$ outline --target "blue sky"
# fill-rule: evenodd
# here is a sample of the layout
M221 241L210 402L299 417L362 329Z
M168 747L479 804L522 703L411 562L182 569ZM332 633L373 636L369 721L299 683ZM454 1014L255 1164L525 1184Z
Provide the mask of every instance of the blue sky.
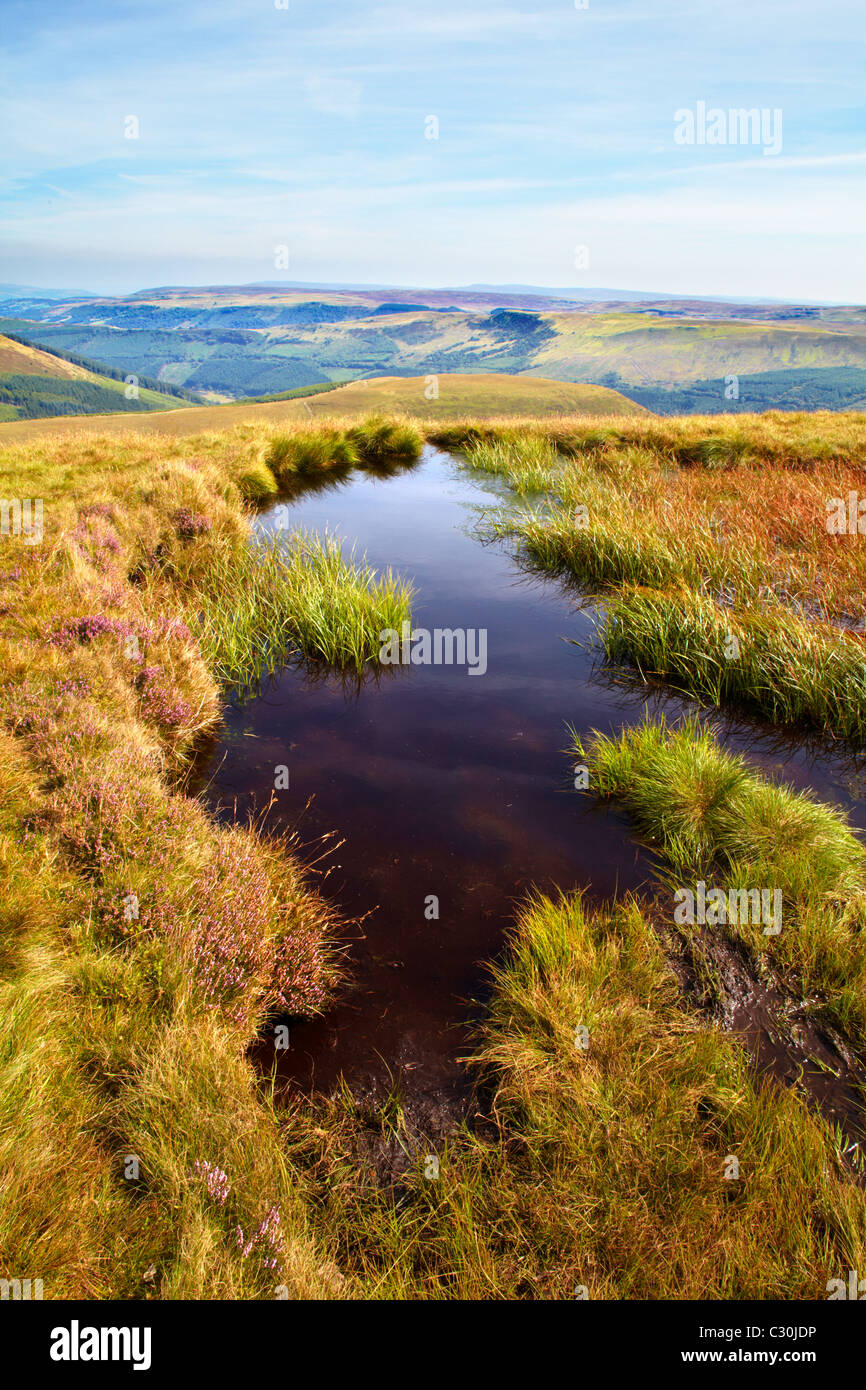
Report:
M438 0L434 3L275 0L77 0L3 0L0 46L0 281L121 292L152 286L290 279L434 286L481 282L603 286L669 292L866 301L866 131L866 14L861 0L590 0L583 10L572 0ZM767 156L759 144L677 144L674 113L701 103L711 108L782 111L782 152ZM139 139L124 138L128 116L138 117ZM274 267L277 246L288 246L288 269ZM438 119L438 139L425 138L430 115Z

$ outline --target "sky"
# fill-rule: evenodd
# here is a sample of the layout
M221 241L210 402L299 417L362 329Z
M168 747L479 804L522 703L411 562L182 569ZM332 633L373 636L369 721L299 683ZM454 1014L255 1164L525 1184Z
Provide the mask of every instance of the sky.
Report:
M121 0L0 0L0 281L113 294L172 284L320 281L432 287L488 283L852 302L866 302L866 81L866 11L863 0L418 0L410 4L353 0ZM743 108L764 112L764 131L729 129L727 112Z

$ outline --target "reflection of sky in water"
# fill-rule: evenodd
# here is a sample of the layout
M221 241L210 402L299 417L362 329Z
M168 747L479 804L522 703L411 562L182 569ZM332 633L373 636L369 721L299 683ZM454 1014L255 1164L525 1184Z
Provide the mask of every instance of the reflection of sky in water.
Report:
M376 569L394 568L416 585L413 620L416 627L487 628L487 674L471 677L463 667L430 666L398 670L355 691L337 678L308 679L298 670L286 670L260 698L228 713L226 737L210 764L211 796L239 812L268 804L277 763L289 765L291 786L280 793L268 824L297 827L312 859L318 838L333 832L345 842L325 859L325 893L348 915L368 916L350 953L356 988L324 1021L296 1026L284 1068L300 1077L309 1074L312 1056L319 1082L329 1085L341 1068L357 1081L405 1066L403 1081L430 1093L455 1085L466 999L484 992L484 962L496 954L519 901L534 884L548 891L581 887L597 898L638 885L650 868L620 816L571 791L566 726L607 731L640 721L646 708L676 716L682 702L612 678L582 646L593 637L592 610L581 611L559 583L522 574L505 547L481 544L473 532L479 503L498 505L504 494L430 449L420 467L385 480L356 474L338 487L313 492L259 522L268 531L280 517L285 525L339 535ZM728 741L773 773L845 805L851 765L754 726L715 716ZM439 921L424 919L425 897L439 897Z

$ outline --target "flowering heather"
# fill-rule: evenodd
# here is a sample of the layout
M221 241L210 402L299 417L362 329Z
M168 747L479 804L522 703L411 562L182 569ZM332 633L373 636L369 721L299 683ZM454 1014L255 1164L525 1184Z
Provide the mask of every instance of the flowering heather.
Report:
M92 917L104 930L104 934L111 943L138 937L146 933L161 937L176 926L178 915L178 904L160 896L158 889L150 892L146 898L140 898L127 884L111 887L99 886L94 888L89 899L89 906ZM137 911L130 912L128 905L134 899Z
M179 618L160 614L153 621L153 628L160 637L186 642L191 640L191 633L188 625Z
M135 683L139 694L141 712L145 718L166 728L177 728L190 723L193 713L190 704L172 690L160 666L148 666L138 673Z
M36 711L44 704L41 692L27 680L14 684L5 684L0 691L4 723L15 733L27 733L31 731L36 721Z
M320 928L309 923L309 903L306 918L300 903L290 931L283 935L277 947L272 975L273 1007L286 1014L305 1014L321 1010L327 1002L327 990L324 983L327 973Z
M157 633L151 625L140 622L132 622L98 613L69 620L46 634L46 640L53 646L69 652L78 644L85 645L102 636L109 635L123 639L135 637L143 644L155 640Z
M257 857L252 847L237 835L227 835L219 840L213 859L197 885L197 897L202 906L190 949L190 965L206 1006L221 1008L233 1023L250 1023L259 1003L268 969L272 890L265 866Z
M76 544L80 553L102 574L106 574L109 569L107 558L103 552L107 551L112 554L118 554L121 549L120 540L110 526L91 530L86 520L82 519L76 527L67 533L69 539Z
M227 1174L222 1169L206 1160L196 1160L190 1173L190 1177L201 1177L208 1193L219 1205L224 1205L231 1191L231 1184Z
M175 797L157 804L149 782L127 771L115 777L97 774L83 776L69 775L64 785L54 793L53 804L63 820L62 838L70 859L87 874L104 873L124 862L147 864L156 872L170 863L172 838L183 833L182 809Z
M93 516L114 519L114 509L110 504L97 502L86 505L79 510L79 515L82 519Z
M135 628L128 622L121 619L111 618L103 614L95 614L68 621L49 635L50 644L69 651L76 643L88 643L98 636L109 634L120 636L131 636L135 634Z
M262 1009L279 1009L285 1013L311 1013L325 1003L327 974L324 952L319 944L322 922L304 911L302 902L285 904L285 876L293 873L289 865L281 866L279 886L275 882L275 866L270 856L254 838L241 831L224 834L205 873L196 881L194 899L198 908L196 927L183 945L188 964L206 1006L221 1010L231 1023L252 1027Z
M77 679L69 677L59 680L56 685L56 690L58 694L65 695L72 695L78 697L83 697L89 694L91 689L90 682L86 679Z
M200 513L194 513L187 507L178 508L173 514L171 518L179 538L184 539L191 539L208 532L212 529L212 522L210 518Z
M280 1207L272 1205L263 1219L247 1239L241 1226L237 1225L235 1229L236 1242L244 1260L254 1253L258 1254L264 1267L268 1269L274 1269L283 1251L280 1228Z

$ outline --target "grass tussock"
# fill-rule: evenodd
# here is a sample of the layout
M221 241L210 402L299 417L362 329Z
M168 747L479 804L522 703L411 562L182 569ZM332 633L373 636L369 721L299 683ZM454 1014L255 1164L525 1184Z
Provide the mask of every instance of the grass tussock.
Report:
M406 419L400 420L381 415L373 414L348 430L347 439L356 450L362 466L375 469L395 465L409 465L420 457L425 437L417 425Z
M310 1175L312 1228L333 1253L345 1296L388 1298L794 1299L826 1297L826 1283L863 1259L866 1236L862 1195L831 1148L826 1131L794 1094L759 1085L733 1040L682 1010L678 988L652 929L635 904L624 903L610 912L590 911L580 898L535 899L521 913L508 955L495 972L495 991L474 1063L489 1089L492 1125L474 1135L464 1132L434 1150L440 1161L438 1180L428 1179L420 1156L395 1192L356 1179L358 1123L349 1106L311 1119L299 1111L286 1125L287 1141ZM726 1178L732 1156L739 1161L739 1178Z
M271 438L266 447L264 461L279 483L286 484L298 477L314 476L324 470L347 471L359 462L359 452L342 430L325 427L309 427L304 429L278 433Z
M365 563L344 558L340 544L334 537L296 534L289 539L264 540L253 549L232 547L214 564L206 591L199 590L190 622L208 665L222 685L250 691L294 654L335 668L362 673L368 663L377 663L383 629L401 630L401 624L411 618L411 588L390 571L378 577Z
M738 756L722 749L711 732L692 717L675 726L648 721L615 737L596 736L586 744L575 739L573 754L588 768L590 793L622 803L645 841L658 849L670 870L670 894L680 886L693 889L698 879L723 889L779 889L782 902L781 931L766 935L761 922L740 922L724 927L740 936L758 956L765 954L794 978L800 998L818 997L821 1009L862 1046L866 1041L866 851L840 811L763 777Z
M606 656L613 662L626 662L638 668L644 676L660 678L709 704L742 706L773 722L808 725L861 745L866 738L866 656L862 635L830 629L774 610L730 613L708 598L626 587L607 606L600 636Z
M245 500L257 503L265 502L277 495L279 488L276 478L267 464L262 459L251 462L238 476L238 486L242 496Z
M467 445L462 453L465 465L474 470L503 478L518 495L526 495L546 491L555 475L558 459L554 447L547 439L530 437L521 443L509 440L478 440Z
M492 533L514 540L529 565L574 579L604 598L603 648L609 658L670 682L709 703L738 703L773 721L808 724L859 743L866 737L866 666L861 617L866 575L866 554L860 534L837 534L828 523L836 499L857 495L862 480L861 445L842 420L822 443L790 423L772 444L764 416L759 424L740 416L736 423L719 423L715 435L700 437L695 422L617 422L577 435L548 428L523 434L518 430L469 439L463 447L466 463L499 474L518 495L529 490L546 494L542 509L507 512L492 521Z
M409 421L373 414L359 422L345 425L310 424L273 435L264 448L263 461L282 485L289 486L294 480L317 476L327 471L338 473L347 471L357 466L376 469L409 464L418 460L425 439L418 427Z

